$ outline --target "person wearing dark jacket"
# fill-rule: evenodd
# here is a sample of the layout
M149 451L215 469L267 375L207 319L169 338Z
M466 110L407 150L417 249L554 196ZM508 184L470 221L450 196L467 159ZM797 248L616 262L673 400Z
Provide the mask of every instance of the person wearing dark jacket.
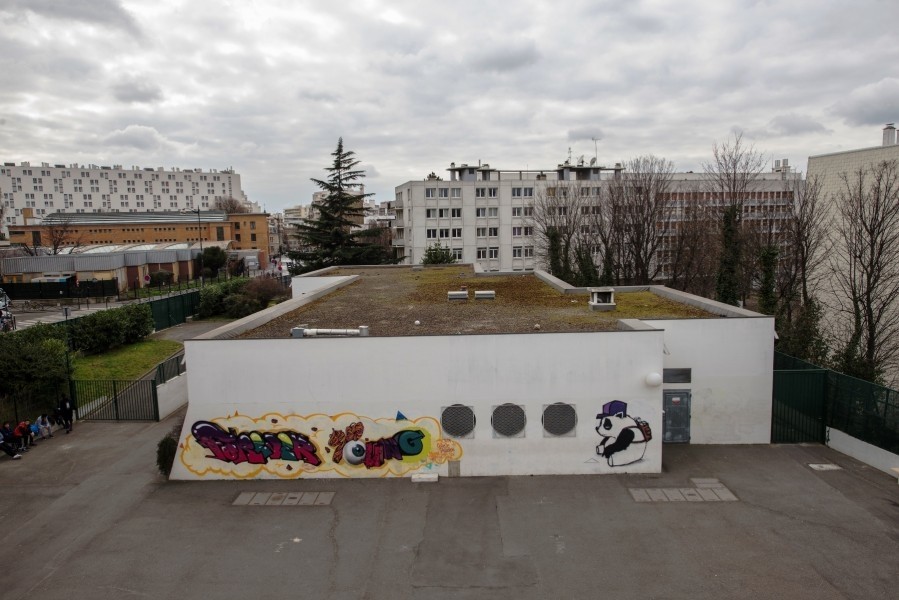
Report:
M59 412L62 418L64 426L67 434L71 432L73 427L74 409L75 409L74 404L65 393L63 395L59 405Z

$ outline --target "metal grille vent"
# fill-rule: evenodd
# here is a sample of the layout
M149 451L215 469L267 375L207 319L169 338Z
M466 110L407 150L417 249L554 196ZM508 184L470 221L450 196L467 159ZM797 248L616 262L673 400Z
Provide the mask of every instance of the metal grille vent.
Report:
M466 437L473 433L476 424L476 420L473 408L459 404L455 404L448 407L443 407L441 415L441 424L445 432L452 437Z
M492 415L492 426L495 432L506 437L514 437L521 433L524 429L526 422L525 410L519 405L508 403L494 407Z
M576 411L573 405L558 402L544 407L543 414L543 426L546 433L556 436L573 436L575 427L577 423L577 416Z

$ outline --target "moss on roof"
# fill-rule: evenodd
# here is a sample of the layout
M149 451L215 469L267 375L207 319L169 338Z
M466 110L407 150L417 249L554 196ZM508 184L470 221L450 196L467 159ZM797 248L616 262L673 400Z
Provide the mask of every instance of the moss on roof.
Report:
M649 291L616 293L617 310L609 312L590 311L587 294L562 294L530 273L491 276L475 275L469 265L416 269L406 268L342 268L327 275L359 275L357 281L322 298L243 334L242 338L270 338L289 337L291 328L302 323L312 328L352 328L368 324L372 336L434 335L535 332L537 324L540 332L571 332L615 330L619 319L635 318L643 319L714 318L712 314L656 295ZM458 290L467 285L469 301L447 301L447 291ZM492 290L496 292L496 300L474 300L475 290Z

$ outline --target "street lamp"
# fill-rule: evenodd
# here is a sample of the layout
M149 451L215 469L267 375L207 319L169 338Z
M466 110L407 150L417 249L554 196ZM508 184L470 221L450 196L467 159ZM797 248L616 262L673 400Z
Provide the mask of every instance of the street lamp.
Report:
M200 277L201 287L203 287L203 248L201 227L200 212L201 212L199 208L195 209L181 209L182 215L188 212L197 214L198 226L198 231L200 246L199 265L200 273Z

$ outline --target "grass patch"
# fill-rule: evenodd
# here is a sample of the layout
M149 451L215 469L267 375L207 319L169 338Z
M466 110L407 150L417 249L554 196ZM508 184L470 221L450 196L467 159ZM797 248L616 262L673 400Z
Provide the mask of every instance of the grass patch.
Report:
M134 380L141 377L161 362L182 348L182 344L176 341L156 339L149 339L98 355L86 356L77 356L73 362L74 371L73 379L84 380Z

